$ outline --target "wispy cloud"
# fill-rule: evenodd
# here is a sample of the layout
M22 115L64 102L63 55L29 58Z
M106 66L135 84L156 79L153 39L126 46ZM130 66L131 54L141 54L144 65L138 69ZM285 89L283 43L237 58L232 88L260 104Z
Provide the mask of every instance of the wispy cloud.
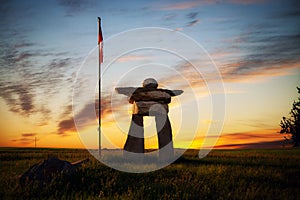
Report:
M58 134L60 135L65 136L69 133L67 132L76 132L76 129L75 124L73 119L71 118L72 119L68 119L60 121L58 125Z
M38 135L35 133L22 133L22 135L21 133L22 137L32 137Z
M63 119L67 117L72 115L72 113L73 109L71 104L63 106L62 107L62 113L60 115L59 119Z
M36 44L24 41L20 41L14 45L14 48L19 49L17 48L31 47L36 45Z
M281 140L277 140L275 141L266 141L253 143L249 143L233 144L223 144L214 146L215 149L247 149L251 148L255 149L260 148L258 149L267 148L277 148L288 147L292 145L290 144L289 144L285 141Z
M12 85L10 86L0 85L1 91L0 95L7 103L10 108L11 111L14 112L19 113L23 115L27 115L34 111L35 108L33 102L33 94L31 93L30 88L29 88L24 85Z
M223 62L221 70L224 77L230 79L239 79L244 76L253 76L260 75L271 76L283 74L284 75L288 72L287 69L299 68L300 58L299 60L300 48L299 44L300 42L300 32L298 33L291 33L288 35L268 36L264 36L263 33L259 34L250 33L245 36L241 38L240 43L235 43L235 47L239 48L240 52L244 52L243 56L232 57L237 59L229 64L228 61Z
M90 126L90 125L95 123L95 121L97 121L99 117L99 101L97 98L94 102L90 102L86 103L83 107L78 113L74 113L74 116L70 115L71 111L72 111L72 107L71 105L67 106L63 114L61 117L62 120L59 121L57 126L58 128L56 133L63 136L67 136L77 131L76 127L74 122L78 122L80 124L75 124L77 125L79 129ZM117 109L125 104L122 103L124 102L118 102L114 104L114 108L111 107L111 96L103 96L101 99L101 114L102 122L105 122L106 117L110 116L112 112L112 109Z
M248 82L257 81L261 79L265 80L269 77L283 76L291 74L293 69L299 69L300 63L300 62L293 62L289 63L289 60L285 63L271 65L267 65L263 62L255 61L257 62L245 62L231 63L222 68L221 71L223 79L226 82Z
M27 60L28 54L26 56L22 56L22 60L21 58L6 60L2 63L3 65L13 63L15 64L15 66L3 68L0 71L3 72L0 76L0 87L1 91L0 96L5 100L11 111L22 114L29 115L36 112L45 111L45 109L40 108L47 106L41 101L37 102L41 97L38 93L42 90L45 94L43 97L46 100L43 102L47 102L47 100L51 95L57 94L57 92L62 85L72 85L72 80L66 74L66 70L71 64L70 59L66 58L62 59L53 59L49 64L42 68L38 69L34 69L34 64L32 64L32 61ZM23 68L18 69L21 64ZM70 87L70 92L72 91ZM32 54L29 56L33 56Z
M228 0L228 3L239 4L249 5L250 4L255 4L267 2L269 0Z
M187 14L187 18L191 19L195 19L197 17L198 13L199 12L191 12Z
M191 1L189 2L185 2L181 3L171 4L161 7L160 10L184 10L192 8L197 7L201 4L201 1Z
M188 21L185 26L187 27L191 27L196 25L196 24L200 23L200 19L197 18L197 17L199 13L200 12L190 12L185 15L185 16ZM176 19L174 18L178 15L173 14L169 14L164 17L165 20L169 20ZM176 27L175 31L180 31L184 29L181 27L177 28Z
M30 16L32 11L29 6L25 6L21 12L14 7L13 3L2 3L0 8L8 11L0 13L1 20L0 33L1 40L0 43L0 96L6 103L9 109L14 112L24 116L38 115L42 122L36 124L45 124L42 120L49 121L51 113L51 109L48 104L54 96L64 89L65 90L69 89L69 93L72 93L72 81L73 83L72 71L76 70L78 59L70 56L71 53L62 52L56 49L51 49L41 45L28 37L34 30L29 26L22 24L23 15ZM20 19L19 23L12 23L16 18ZM69 94L64 96L70 96Z
M188 27L194 26L200 22L200 20L199 19L195 19L195 20L188 22L189 23L185 26L190 26Z
M267 1L269 0L226 0L222 1L218 0L199 0L197 1L193 1L176 3L170 4L160 7L160 10L185 10L194 8L207 5L226 3L234 4L238 4L245 5L262 3Z
M164 20L171 20L176 18L177 16L177 14L173 13L169 14L168 14L164 16Z
M219 50L219 55L220 53L224 56L216 56L212 55L219 67L225 81L231 82L236 81L246 81L261 77L267 78L267 77L287 75L295 69L300 69L300 45L300 29L298 28L288 29L289 25L297 24L300 16L291 18L288 13L295 13L294 8L290 8L288 12L286 10L273 12L266 16L267 20L264 20L243 25L244 29L240 34L228 39L223 40L222 45L223 50ZM277 23L281 27L287 27L287 29L278 28Z
M279 134L275 134L279 132L278 131L277 129L266 129L268 130L262 129L262 130L254 132L247 132L229 133L223 133L220 137L220 138L228 140L233 140L231 141L238 140L245 140L262 139L264 140L269 139L277 139L281 137Z
M279 63L273 62L268 63L263 60L259 61L248 61L250 60L234 62L234 60L229 64L227 59L225 64L218 61L219 64L218 69L222 78L221 80L216 71L212 71L209 66L205 67L204 61L200 60L199 61L195 60L193 62L195 66L188 62L183 61L174 67L180 75L168 76L164 78L159 79L159 81L167 85L172 85L177 88L185 90L192 87L194 89L203 91L207 86L207 84L213 84L221 81L224 83L236 83L255 82L259 81L266 80L270 77L275 77L288 75L292 73L296 69L300 69L300 61L292 60L286 60L282 58L282 59ZM225 90L224 93L231 93L233 92ZM183 79L187 80L188 84L183 81ZM199 72L194 68L196 67L199 71Z
M262 129L258 131L248 132L226 133L222 133L222 135L218 136L209 136L206 138L209 142L210 139L215 140L217 137L218 141L214 148L267 148L277 148L288 145L288 144L279 133L277 129ZM202 136L203 137L196 138L196 140L201 141L203 141L204 137Z
M36 139L37 133L22 133L20 137L16 139L12 139L11 141L15 143L18 143L23 145L27 145L32 144L36 141L38 141L37 137Z
M150 58L149 56L135 55L125 55L127 56L123 56L116 60L118 61L115 62L125 62L134 61L145 60L149 60Z
M73 16L77 13L85 11L94 7L92 6L95 6L96 2L95 0L58 0L59 4L64 7L66 8L66 16L71 17L69 16Z

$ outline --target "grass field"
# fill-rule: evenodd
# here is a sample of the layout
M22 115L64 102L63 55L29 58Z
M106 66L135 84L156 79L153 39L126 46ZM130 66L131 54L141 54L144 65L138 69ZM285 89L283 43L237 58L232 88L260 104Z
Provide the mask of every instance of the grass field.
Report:
M257 150L213 150L205 159L198 159L197 155L198 151L193 150L189 150L179 159L174 163L160 170L153 172L141 174L134 174L117 171L103 165L96 160L86 150L66 149L37 149L15 148L0 148L0 166L1 172L0 199L300 199L300 149L279 149ZM49 156L55 156L61 159L71 162L86 158L90 158L91 160L71 175L67 175L57 178L55 182L50 183L46 186L39 188L35 185L28 185L22 188L18 185L18 176L24 172L32 165L39 162Z

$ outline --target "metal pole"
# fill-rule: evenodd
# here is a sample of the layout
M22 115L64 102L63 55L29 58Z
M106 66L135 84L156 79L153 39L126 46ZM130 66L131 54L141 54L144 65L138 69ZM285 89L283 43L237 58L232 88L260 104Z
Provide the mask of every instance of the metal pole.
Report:
M99 43L98 44L98 54L99 58L98 69L98 76L99 84L99 88L98 90L99 94L98 99L99 97L98 114L98 119L99 125L98 123L99 140L99 150L98 148L99 154L99 158L101 158L101 60L100 56L101 52L101 48L102 42L101 42ZM101 19L102 18L98 17L98 31L102 30L101 29ZM99 32L98 34L100 34Z

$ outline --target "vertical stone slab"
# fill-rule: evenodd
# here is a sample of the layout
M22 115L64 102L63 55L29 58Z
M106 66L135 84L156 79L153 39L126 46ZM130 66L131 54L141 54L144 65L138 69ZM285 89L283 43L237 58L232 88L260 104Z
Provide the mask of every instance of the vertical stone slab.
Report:
M168 115L167 114L165 115L157 115L155 116L156 126L158 134L159 152L159 160L162 161L167 161L173 158L174 154L173 144L172 137L172 130Z
M124 148L125 151L136 153L144 153L144 135L143 120L143 116L141 115L134 114L132 117L131 125L130 126L128 135Z

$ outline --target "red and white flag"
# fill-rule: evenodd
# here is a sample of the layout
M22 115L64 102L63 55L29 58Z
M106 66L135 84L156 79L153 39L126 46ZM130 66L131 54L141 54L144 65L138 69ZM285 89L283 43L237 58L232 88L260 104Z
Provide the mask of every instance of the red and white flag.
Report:
M103 63L103 39L101 27L101 19L102 18L98 17L98 30L99 28L98 33L98 37L99 53L99 57L100 63Z

